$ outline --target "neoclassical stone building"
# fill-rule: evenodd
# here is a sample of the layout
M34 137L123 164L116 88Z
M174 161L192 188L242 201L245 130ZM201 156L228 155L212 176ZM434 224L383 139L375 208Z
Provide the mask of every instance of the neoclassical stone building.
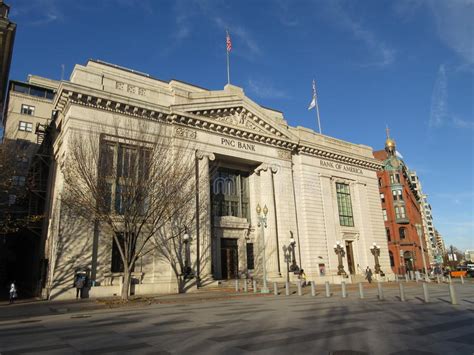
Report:
M346 255L342 258L345 271L352 281L362 278L367 265L374 269L374 257L369 250L375 242L381 247L380 264L387 277L392 277L378 188L376 173L383 165L373 157L371 148L318 134L307 128L289 126L281 112L263 107L249 99L239 87L227 84L223 90L212 91L175 80L167 82L155 79L148 75L91 59L86 65L76 65L69 80L60 83L54 105L54 124L58 129L52 145L53 163L50 178L51 183L48 220L45 224L45 256L49 265L45 285L52 297L71 297L74 273L78 268L88 269L94 285L89 291L90 296L119 294L120 273L113 273L111 252L100 252L108 246L100 242L94 247L94 240L111 240L100 235L92 223L77 230L70 226L75 220L63 215L61 202L63 158L67 154L68 138L72 131L87 133L91 126L103 127L112 120L146 120L157 126L157 132L165 132L175 139L186 141L200 173L206 175L198 187L208 198L208 222L199 226L200 249L209 251L209 262L194 267L204 281L231 279L249 270L261 270L262 246L265 242L266 273L269 280L285 280L287 276L288 246L292 234L295 241L294 255L296 264L305 270L309 280L339 282L343 279L338 274L338 258L333 249L337 241L343 246ZM137 282L133 288L135 293L174 292L176 287L170 267L149 255L134 272ZM267 229L258 228L257 205L267 206ZM57 246L67 239L73 242L59 253ZM223 181L232 181L233 186L230 190L218 186ZM199 252L192 243L193 257ZM292 272L289 278L296 279Z

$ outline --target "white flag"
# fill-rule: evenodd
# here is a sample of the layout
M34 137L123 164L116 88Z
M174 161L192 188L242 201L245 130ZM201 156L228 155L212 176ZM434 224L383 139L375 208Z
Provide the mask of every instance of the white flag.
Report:
M315 80L313 80L313 93L312 100L308 108L308 110L309 110L313 109L316 105L317 96L316 91L316 87Z

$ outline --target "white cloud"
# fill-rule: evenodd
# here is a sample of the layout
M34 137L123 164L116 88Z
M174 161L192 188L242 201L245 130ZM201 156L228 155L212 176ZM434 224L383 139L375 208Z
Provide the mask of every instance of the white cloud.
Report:
M439 68L437 78L433 90L431 101L431 105L429 125L431 127L438 127L442 126L445 122L447 118L447 98L448 94L447 87L447 82L446 69L443 63Z
M448 79L445 66L443 63L439 68L432 94L430 116L429 123L429 127L436 128L447 126L464 129L474 129L474 122L461 118L456 115L449 112L448 107Z
M370 60L363 64L363 66L369 66L384 67L392 64L395 60L396 51L379 38L374 32L364 26L361 21L356 21L346 10L341 7L339 2L333 1L330 9L335 23L342 28L350 32L354 38L365 44L371 55L374 59Z
M437 36L444 45L453 51L459 56L463 63L460 68L464 70L468 69L472 71L474 66L474 0L399 0L394 2L393 9L399 18L405 21L412 19L419 10L428 10L424 13L432 14L436 28Z
M456 52L465 63L474 66L474 0L461 0L441 1L429 0L428 4L433 14L436 23L438 36L444 45Z
M64 20L64 13L59 9L57 0L31 0L27 2L18 2L12 9L10 14L12 18L19 17L23 25L30 25L34 26L45 25L56 21L60 21Z
M248 84L249 91L259 98L266 99L283 99L288 98L288 94L285 91L278 89L267 83L262 82L253 80L254 79L249 79L247 84Z

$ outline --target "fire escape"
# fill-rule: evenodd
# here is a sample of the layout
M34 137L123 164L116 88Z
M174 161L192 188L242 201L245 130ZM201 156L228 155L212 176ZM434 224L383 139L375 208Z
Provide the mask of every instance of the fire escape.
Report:
M51 126L47 124L39 124L38 122L35 132L37 136L37 143L39 147L32 159L28 179L28 188L29 192L27 228L39 236L41 236L42 224L44 218L47 194L49 172L52 160L51 131Z

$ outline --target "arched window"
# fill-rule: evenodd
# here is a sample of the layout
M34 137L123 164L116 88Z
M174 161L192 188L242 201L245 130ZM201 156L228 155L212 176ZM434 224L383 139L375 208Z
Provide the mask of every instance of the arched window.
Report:
M395 266L393 254L390 250L389 253L390 263L391 267L394 267Z
M406 228L404 227L400 227L399 229L399 233L400 239L405 239L406 237Z

